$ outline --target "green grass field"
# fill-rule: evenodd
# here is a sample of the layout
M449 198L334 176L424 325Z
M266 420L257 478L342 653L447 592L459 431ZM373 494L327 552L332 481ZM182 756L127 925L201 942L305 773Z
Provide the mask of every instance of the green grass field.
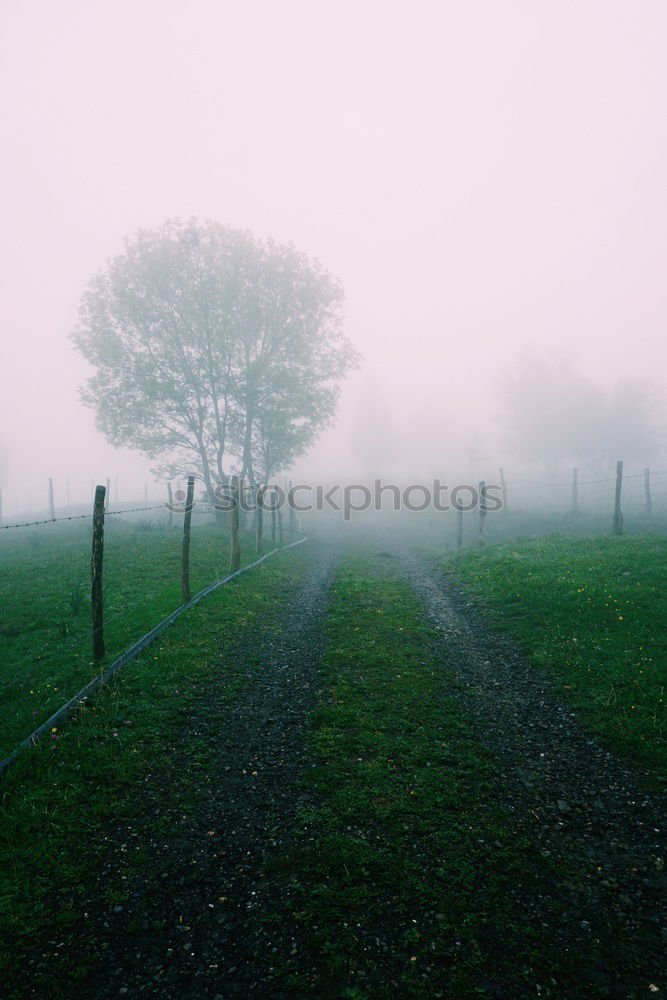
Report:
M604 739L608 746L664 780L667 776L667 587L667 537L635 536L580 538L554 536L470 549L446 559L441 565L480 597L490 610L496 627L515 639L536 664L556 679L562 697L577 710L583 723Z
M3 722L0 734L0 759L5 756L104 667L181 604L181 525L172 527L127 517L108 517L105 530L104 587L106 659L97 664L92 661L90 594L90 522L74 521L6 532L0 540L0 706ZM227 533L209 520L193 519L191 547L191 589L193 594L227 573L229 562L229 542ZM256 558L254 538L247 532L242 539L242 565ZM272 547L265 541L262 552Z
M475 740L469 720L446 691L449 679L437 636L425 622L414 593L398 576L396 559L357 547L343 557L334 581L317 702L306 732L311 763L298 793L302 800L291 845L266 875L282 886L280 911L262 913L262 921L290 922L303 948L294 960L283 954L280 976L289 995L357 998L410 997L430 1000L445 980L452 995L475 996L493 955L495 975L541 981L547 970L563 982L577 983L576 957L560 954L558 940L534 926L522 900L539 897L545 884L557 887L572 874L541 852L527 826L518 828L495 795L494 757ZM0 975L19 977L13 956L48 926L55 937L79 921L105 847L105 829L133 820L145 776L158 768L168 774L163 812L171 836L178 836L178 816L198 807L200 793L215 772L213 747L182 738L210 709L213 690L218 711L226 709L252 677L253 664L236 652L237 639L247 628L280 633L282 612L307 574L313 549L309 544L274 558L192 608L57 734L23 755L2 781L0 823ZM540 667L550 670L586 725L652 774L664 767L664 652L657 645L666 618L662 583L667 540L635 537L586 539L551 538L490 546L447 558L442 565L488 601L498 626L516 638ZM149 859L139 850L129 854L122 873L104 879L104 899L110 906L124 903L130 881L150 878ZM71 994L72 977L85 977L88 945L83 935L81 969L62 969L62 980L43 984L55 998ZM170 538L136 529L130 536L139 562ZM164 545L164 565L174 565L170 546ZM558 929L559 912L544 912ZM179 599L171 583L165 601ZM212 559L220 537L211 536ZM161 609L148 601L147 616Z

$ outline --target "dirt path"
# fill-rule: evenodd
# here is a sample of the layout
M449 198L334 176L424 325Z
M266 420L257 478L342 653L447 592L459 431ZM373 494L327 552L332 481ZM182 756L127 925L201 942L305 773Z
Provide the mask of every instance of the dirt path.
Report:
M508 640L491 631L482 613L446 575L403 552L403 569L442 638L442 655L456 676L450 694L460 699L472 718L476 735L492 752L498 765L498 795L516 816L517 831L528 831L545 856L573 872L559 885L545 886L544 899L526 895L523 903L546 935L554 923L547 912L556 900L559 919L552 932L563 936L563 925L571 930L561 944L581 973L581 996L637 997L667 994L667 882L664 869L667 805L664 799L643 789L640 774L608 753L578 725L572 712L556 696L552 684L523 658Z
M315 700L329 595L338 556L337 545L316 544L307 580L290 595L276 622L262 622L233 652L247 664L249 684L229 708L210 690L205 706L173 739L173 753L183 755L183 773L195 788L173 790L162 774L147 775L143 788L136 790L136 821L112 826L99 880L86 889L85 917L56 939L46 933L20 964L26 975L22 997L114 998L123 997L283 1000L293 996L278 969L300 946L291 936L295 921L285 915L283 887L271 863L294 846L298 805L306 801L298 782L309 764L303 730ZM418 559L403 556L403 569L441 638L440 656L456 677L445 692L461 700L480 741L488 747L497 765L496 796L511 812L519 841L527 835L564 876L552 885L516 884L512 896L535 945L555 943L577 987L566 993L546 980L538 996L569 1000L604 997L631 1000L667 993L663 956L667 947L664 858L665 801L642 790L640 775L605 751L580 727L544 677L526 663L509 642L491 631L483 616L450 580ZM528 995L518 977L511 992L494 977L492 953L483 995L509 1000ZM103 889L124 882L129 890L121 905L110 904ZM192 767L195 753L202 753L204 768ZM129 861L138 849L146 855L141 863ZM59 992L48 987L52 976Z
M259 627L236 653L252 664L252 683L222 716L211 692L210 715L198 713L189 728L174 737L174 753L183 753L185 770L193 741L211 748L214 767L190 815L158 775L151 775L138 795L136 823L112 830L104 869L96 886L90 888L85 921L76 923L66 939L44 941L26 969L26 997L53 995L43 986L52 970L62 990L63 970L89 967L81 982L72 977L66 995L87 998L136 997L185 998L280 997L272 988L272 955L289 947L281 921L264 922L264 914L281 914L279 891L265 872L266 861L289 843L299 800L298 781L305 763L304 724L315 698L317 669L323 646L322 622L326 614L337 555L333 547L319 548L304 586L293 595L277 629ZM125 870L131 880L129 902L114 907L99 901L106 882L122 879ZM149 855L141 871L127 867L127 856L138 848ZM175 838L167 829L172 819L179 832Z

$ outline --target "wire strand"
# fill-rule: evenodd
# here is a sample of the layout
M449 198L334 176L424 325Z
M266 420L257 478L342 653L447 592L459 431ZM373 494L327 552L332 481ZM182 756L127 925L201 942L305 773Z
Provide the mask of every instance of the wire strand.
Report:
M28 527L91 518L94 516L91 512L87 514L73 515L55 518L51 518L30 522L14 523L0 526L4 530L12 528ZM153 506L133 508L125 510L113 511L105 511L105 516L109 516L162 509L166 509L165 504L153 505Z

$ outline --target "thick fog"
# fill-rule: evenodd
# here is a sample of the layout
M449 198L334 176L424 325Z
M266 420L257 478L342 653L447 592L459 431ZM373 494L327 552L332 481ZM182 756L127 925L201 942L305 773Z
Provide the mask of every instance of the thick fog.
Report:
M502 403L513 372L553 364L605 394L617 393L619 380L661 381L666 366L667 94L667 8L662 1L517 2L345 0L58 0L5 0L0 11L0 97L3 127L2 185L3 205L0 477L6 514L45 507L47 477L54 477L57 503L64 503L68 477L71 501L90 498L90 484L116 478L122 500L163 494L148 472L151 462L135 452L114 450L95 429L94 413L78 402L78 389L90 370L69 340L86 283L139 227L157 227L170 217L212 219L295 245L341 278L346 294L345 330L362 356L361 366L346 382L336 422L289 474L296 479L448 474L448 470L515 462Z

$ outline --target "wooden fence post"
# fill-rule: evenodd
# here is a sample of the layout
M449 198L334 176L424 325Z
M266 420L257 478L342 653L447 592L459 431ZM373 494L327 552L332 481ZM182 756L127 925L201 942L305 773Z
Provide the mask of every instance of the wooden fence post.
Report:
M293 500L291 492L292 488L292 482L291 478L288 482L288 491L289 513L289 529L293 531L296 527L296 519L295 512L293 508Z
M479 544L484 546L485 521L487 512L486 497L486 485L485 481L479 481Z
M104 486L96 485L93 514L91 569L92 644L94 660L101 660L105 654L105 649L103 629L103 561L104 535L105 499L106 490Z
M283 524L282 511L280 506L277 511L278 530L279 542L279 546L282 548L284 545L284 539Z
M49 505L50 519L55 520L54 493L53 484L53 480L50 476L48 480L49 498Z
M185 505L182 548L182 561L181 576L183 603L187 603L191 598L189 571L190 538L191 530L191 520L194 492L194 475L189 475L187 483L186 506Z
M503 468L499 468L502 493L502 508L504 512L508 511L507 487Z
M244 488L243 478L239 476L237 479L237 485L236 500L238 516L238 523L239 531L245 530L245 519L243 506Z
M230 572L236 572L240 567L240 558L241 554L240 550L239 531L239 499L240 493L239 480L239 476L231 476L231 495L233 504L231 514L230 553Z
M263 526L263 507L264 487L260 486L257 491L256 498L256 552L260 552L262 542Z
M456 508L457 516L457 541L456 545L457 549L461 549L463 544L463 509L458 503Z
M173 523L173 497L171 483L169 482L167 483L168 503L168 507L169 511L168 522L169 527L172 527Z
M615 535L621 535L623 532L623 517L621 509L621 496L623 472L623 461L618 460L616 468L616 476L615 495L614 512L612 528Z
M651 514L652 510L652 500L650 480L650 472L649 468L645 468L644 471L645 504L645 510L647 514ZM1 509L0 511L0 518L1 516Z
M578 509L578 468L573 468L572 471L571 504L571 513L576 514Z

